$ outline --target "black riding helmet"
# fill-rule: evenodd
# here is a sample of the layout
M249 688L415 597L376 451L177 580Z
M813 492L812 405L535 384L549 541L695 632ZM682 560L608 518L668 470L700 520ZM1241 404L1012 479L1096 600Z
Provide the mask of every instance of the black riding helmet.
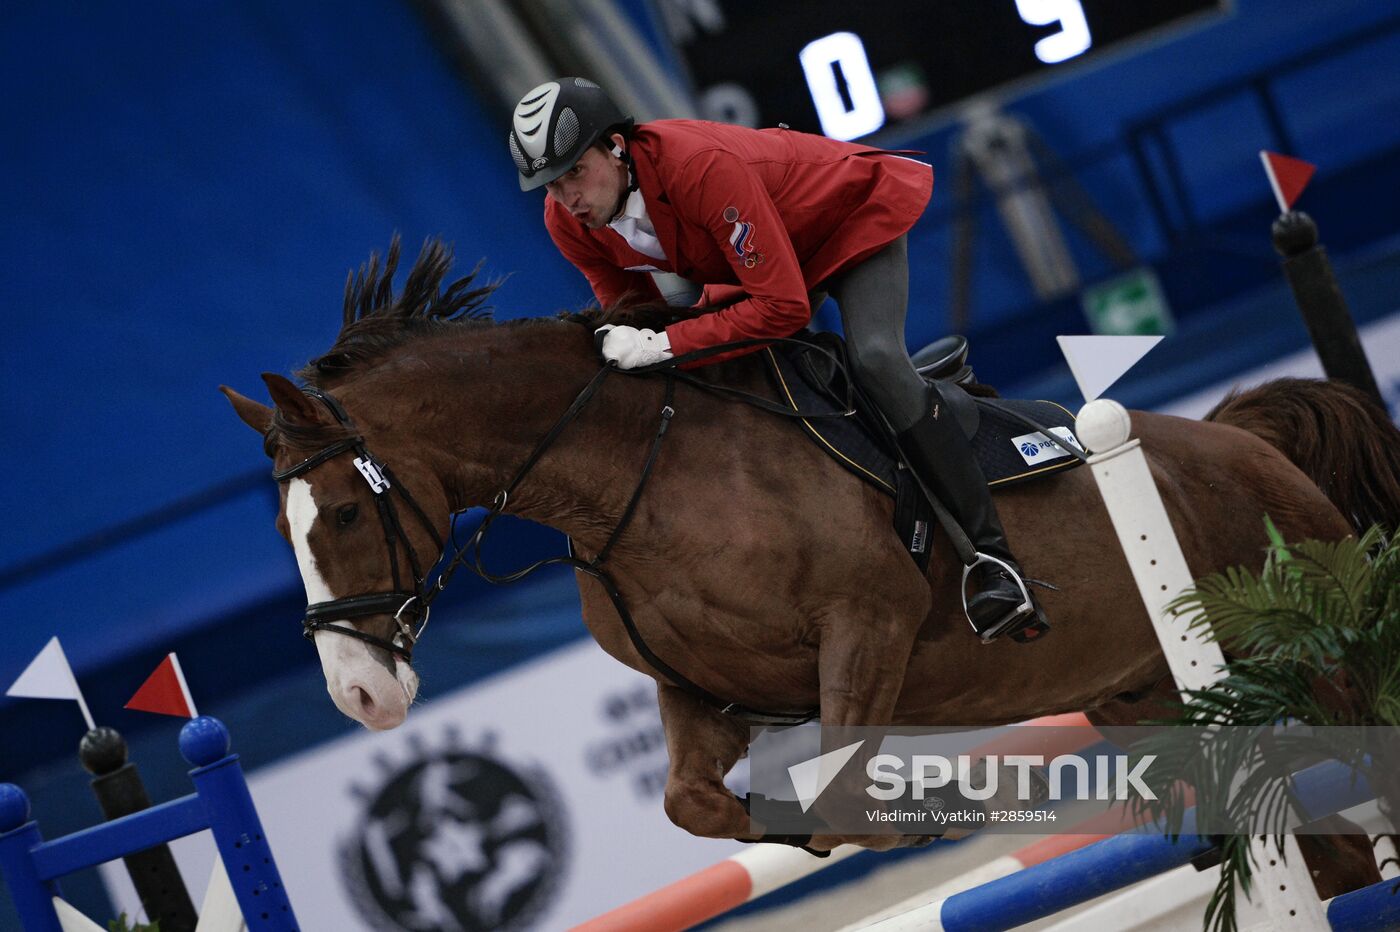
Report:
M540 85L527 92L515 108L509 138L510 151L519 173L521 191L533 190L555 180L571 169L590 146L610 130L626 132L634 123L598 85L584 78L564 77Z

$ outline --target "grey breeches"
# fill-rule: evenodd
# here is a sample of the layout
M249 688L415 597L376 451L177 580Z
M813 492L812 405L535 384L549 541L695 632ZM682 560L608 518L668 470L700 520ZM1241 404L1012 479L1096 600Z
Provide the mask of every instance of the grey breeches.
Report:
M872 399L897 431L905 431L928 412L929 401L926 386L910 361L904 335L909 280L906 236L902 235L887 246L855 267L827 281L826 286L838 305L845 333L850 361L856 382Z

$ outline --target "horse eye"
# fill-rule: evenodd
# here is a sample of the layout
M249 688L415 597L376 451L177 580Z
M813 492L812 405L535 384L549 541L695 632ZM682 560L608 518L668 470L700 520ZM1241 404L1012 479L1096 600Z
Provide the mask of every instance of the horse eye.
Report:
M337 510L337 522L339 526L344 527L349 525L356 520L358 513L358 506L353 504L343 506Z

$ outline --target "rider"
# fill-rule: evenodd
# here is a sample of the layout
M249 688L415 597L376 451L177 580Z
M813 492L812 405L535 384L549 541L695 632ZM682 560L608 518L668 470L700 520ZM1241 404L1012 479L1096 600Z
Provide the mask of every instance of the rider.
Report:
M739 339L789 337L810 321L809 290L828 290L839 305L854 377L894 427L906 459L967 533L978 553L995 559L976 563L967 615L982 639L1018 632L1036 618L1037 610L1017 611L1027 600L984 478L965 437L935 386L926 384L910 360L903 338L908 286L907 232L921 215L932 193L932 170L927 164L879 150L785 129L759 130L692 120L663 120L637 125L591 80L564 76L525 93L514 112L509 144L522 191L546 187L545 226L559 250L585 275L602 307L610 307L625 297L661 298L649 271L670 271L706 286L711 299L726 285L744 297L726 307L672 324L659 333L627 326L604 326L603 356L623 369L644 366L695 350Z

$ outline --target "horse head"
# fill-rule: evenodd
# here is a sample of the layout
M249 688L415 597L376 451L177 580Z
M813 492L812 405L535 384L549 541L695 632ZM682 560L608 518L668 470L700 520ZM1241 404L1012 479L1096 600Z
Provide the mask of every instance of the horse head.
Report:
M227 388L223 390L242 420L262 435L281 489L277 528L294 550L307 595L306 635L314 640L332 699L341 711L372 729L381 730L401 725L417 692L418 678L411 665L412 648L427 619L426 576L442 552L442 530L448 519L447 493L432 468L396 451L392 467L374 457L375 431L361 429L328 394L300 388L282 376L264 374L274 405L266 406Z
M400 249L396 236L382 269L376 257L346 284L344 327L335 346L300 372L304 388L279 375L263 374L273 403L270 407L222 387L240 418L261 435L281 490L277 528L293 547L309 601L303 630L317 647L330 694L340 710L373 730L393 728L403 721L419 687L411 662L413 646L428 618L430 572L443 553L443 539L453 510L444 472L429 460L432 452L400 435L428 388L419 384L401 393L386 393L377 379L395 370L394 355L411 336L446 319L471 313L490 288L469 289L470 276L442 290L442 278L450 264L450 252L437 242L426 244L403 292L394 296L391 284Z
M639 464L659 450L651 425L673 413L660 380L603 379L591 333L598 319L583 315L494 323L479 307L493 286L473 284L474 274L447 283L452 254L440 243L429 241L397 294L391 284L400 251L396 238L382 266L376 256L347 282L342 329L334 345L295 374L298 381L265 373L271 406L223 388L240 419L261 435L280 487L279 530L293 547L308 597L305 631L317 646L332 698L339 709L372 729L394 728L404 720L419 684L410 664L415 643L445 576L430 584L427 576L441 559L453 516L478 506L545 524L567 534L581 553L653 559L647 529L652 505L633 509ZM697 394L686 409L696 417L690 436L670 442L667 456L695 459L686 447L713 449L706 411L722 403ZM728 500L729 486L710 488L710 512ZM696 483L670 474L656 485L686 486L693 494ZM443 573L462 566L483 572L456 551ZM625 539L616 538L634 516Z

